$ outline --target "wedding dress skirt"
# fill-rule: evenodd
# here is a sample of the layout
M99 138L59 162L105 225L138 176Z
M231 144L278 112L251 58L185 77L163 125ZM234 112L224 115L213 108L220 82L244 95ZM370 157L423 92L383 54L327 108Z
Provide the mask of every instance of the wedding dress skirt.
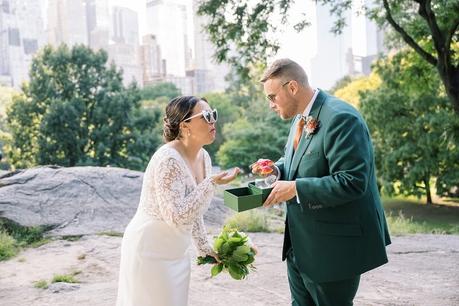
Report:
M187 251L191 243L191 232L169 226L166 222L154 219L141 210L138 210L126 229L123 238L118 291L117 306L183 306L187 305L189 283L190 277L190 259Z

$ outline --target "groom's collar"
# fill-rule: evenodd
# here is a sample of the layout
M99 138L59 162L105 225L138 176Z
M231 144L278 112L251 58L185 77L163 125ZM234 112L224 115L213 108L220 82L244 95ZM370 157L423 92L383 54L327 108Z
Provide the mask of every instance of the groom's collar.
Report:
M314 90L314 93L311 99L307 105L305 109L302 114L302 115L304 118L308 117L315 101L318 95L320 90L318 88Z

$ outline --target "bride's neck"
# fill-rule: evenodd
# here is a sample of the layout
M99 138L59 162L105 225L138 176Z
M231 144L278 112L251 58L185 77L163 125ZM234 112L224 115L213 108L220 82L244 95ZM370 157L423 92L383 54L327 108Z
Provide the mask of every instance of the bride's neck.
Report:
M180 153L184 155L184 157L191 161L195 161L198 157L199 152L202 147L202 146L195 144L189 142L185 140L175 140L173 144L179 151Z

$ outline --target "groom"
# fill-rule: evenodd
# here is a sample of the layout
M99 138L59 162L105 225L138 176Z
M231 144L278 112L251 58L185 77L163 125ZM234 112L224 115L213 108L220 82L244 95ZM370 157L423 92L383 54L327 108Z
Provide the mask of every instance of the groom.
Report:
M293 305L343 306L352 304L359 285L360 275L387 262L386 245L391 244L376 182L373 148L367 126L358 111L348 104L318 89L311 88L304 70L295 62L289 59L281 59L274 62L266 71L261 81L271 109L283 119L293 119L284 155L276 164L280 171L280 180L274 183L272 191L264 204L265 208L283 202L287 202L287 213L282 258L287 260L288 276Z

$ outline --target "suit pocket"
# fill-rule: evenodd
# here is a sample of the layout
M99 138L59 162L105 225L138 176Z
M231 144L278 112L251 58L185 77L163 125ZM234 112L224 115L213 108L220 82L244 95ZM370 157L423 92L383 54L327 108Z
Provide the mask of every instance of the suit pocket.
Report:
M362 236L362 230L360 224L352 223L331 223L323 221L315 221L314 226L315 231L320 234L336 236Z
M316 159L320 157L320 152L318 151L309 151L305 152L305 153L302 158L302 162L304 160L307 160Z

